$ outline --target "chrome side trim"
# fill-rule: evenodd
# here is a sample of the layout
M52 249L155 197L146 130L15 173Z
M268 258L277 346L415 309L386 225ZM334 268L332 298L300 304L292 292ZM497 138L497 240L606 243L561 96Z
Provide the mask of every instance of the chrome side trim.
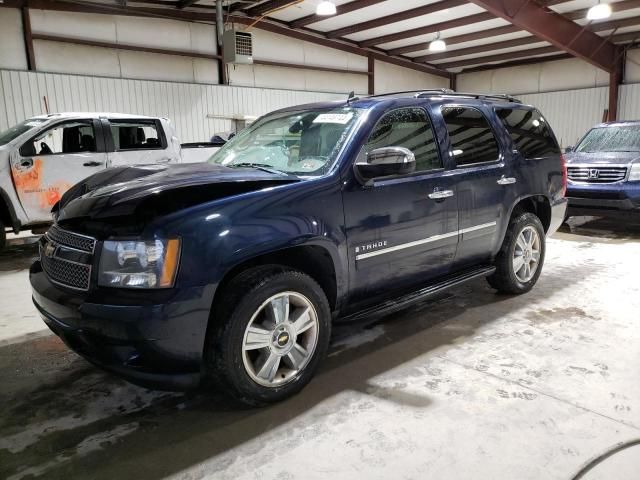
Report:
M360 260L396 251L420 245L437 241L443 239L458 235L458 231L448 232L450 233L441 234L419 240L414 241L383 249L358 255L356 256L356 260Z
M497 221L492 221L494 222L490 222L459 230L459 233L463 233L462 234L470 232L487 228L493 227L497 225Z
M467 228L433 236L383 249L358 255L355 256L356 261L409 248L416 246L434 242L447 238L474 231L494 227L498 224L494 221Z

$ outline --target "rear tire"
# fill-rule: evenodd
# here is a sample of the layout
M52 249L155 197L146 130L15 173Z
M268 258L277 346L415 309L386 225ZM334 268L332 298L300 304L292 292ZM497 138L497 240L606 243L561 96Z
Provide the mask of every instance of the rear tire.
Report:
M520 294L530 291L536 283L540 275L544 261L546 249L544 229L540 220L535 214L528 212L514 214L510 221L501 249L496 258L495 262L496 272L486 279L490 285L501 293Z
M240 274L227 285L217 301L209 328L205 350L205 375L208 381L229 394L237 401L250 406L259 406L283 400L299 392L313 377L321 360L325 357L329 345L331 325L331 312L325 293L313 279L304 273L284 267L272 265L254 268Z

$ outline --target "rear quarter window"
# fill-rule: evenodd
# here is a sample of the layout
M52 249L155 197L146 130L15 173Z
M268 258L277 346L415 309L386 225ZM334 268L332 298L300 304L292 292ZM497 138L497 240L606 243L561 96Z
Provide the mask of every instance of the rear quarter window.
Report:
M538 110L532 109L504 108L497 108L495 111L508 132L516 148L525 158L530 159L543 158L561 154L560 148L546 120Z

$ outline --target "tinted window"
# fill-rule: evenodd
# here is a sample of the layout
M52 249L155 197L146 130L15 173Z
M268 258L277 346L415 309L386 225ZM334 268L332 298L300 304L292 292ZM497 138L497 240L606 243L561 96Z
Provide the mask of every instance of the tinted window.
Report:
M442 164L438 152L431 125L424 110L417 108L409 108L395 110L385 115L376 125L365 146L366 153L378 148L395 146L407 148L414 153L416 161L416 171L423 171L442 168Z
M630 126L594 128L585 136L576 149L579 152L640 152L640 126Z
M500 108L496 110L497 115L502 121L513 141L515 146L522 155L526 158L541 158L561 154L560 149L552 134L551 130L543 116L537 110Z
M96 152L96 142L93 124L89 121L76 121L59 124L38 134L35 138L26 143L22 146L20 152L24 156L59 154L90 152Z
M448 132L451 143L451 152L455 159L458 166L487 162L497 161L499 154L498 143L484 115L477 109L462 107L443 107L442 113Z
M111 130L114 141L115 150L155 149L164 147L161 143L155 122L151 121L111 121Z

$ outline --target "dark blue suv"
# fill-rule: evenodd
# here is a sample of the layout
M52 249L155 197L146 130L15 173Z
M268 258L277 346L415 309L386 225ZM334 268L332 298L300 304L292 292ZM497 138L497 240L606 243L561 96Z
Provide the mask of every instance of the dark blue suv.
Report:
M568 149L567 164L569 181L567 192L569 203L569 215L640 216L640 121L627 121L625 122L610 122L597 125L586 134L576 147Z
M541 273L545 252L545 236L555 231L564 219L566 174L558 144L542 114L510 97L455 93L439 90L395 94L286 108L265 116L230 141L205 164L118 168L104 171L71 188L54 209L55 224L41 240L40 257L30 271L34 302L47 325L73 349L93 363L142 385L176 390L211 383L246 404L264 404L291 396L310 380L327 351L332 323L373 317L388 313L482 275L499 291L514 294L530 291Z

